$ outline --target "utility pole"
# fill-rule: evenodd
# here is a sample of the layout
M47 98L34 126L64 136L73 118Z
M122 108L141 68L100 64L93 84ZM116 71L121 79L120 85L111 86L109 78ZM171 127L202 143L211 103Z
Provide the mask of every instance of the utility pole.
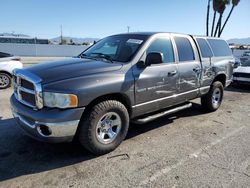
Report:
M61 44L63 44L63 38L62 25L60 25L60 30L61 34L60 39L61 37Z
M34 38L35 46L35 55L37 58L37 37Z
M127 31L129 34L130 30L130 26L127 26Z

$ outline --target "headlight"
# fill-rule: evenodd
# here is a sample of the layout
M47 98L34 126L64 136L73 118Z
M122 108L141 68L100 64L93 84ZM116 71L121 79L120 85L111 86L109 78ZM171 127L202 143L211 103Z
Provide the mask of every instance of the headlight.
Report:
M46 107L50 107L65 108L77 107L78 103L78 99L76 95L72 94L53 93L51 93L53 92L44 92L43 95L44 104Z

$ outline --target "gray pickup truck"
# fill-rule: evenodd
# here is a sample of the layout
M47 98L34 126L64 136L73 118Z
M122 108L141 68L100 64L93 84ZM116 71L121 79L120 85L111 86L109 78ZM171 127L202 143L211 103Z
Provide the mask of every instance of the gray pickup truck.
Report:
M138 123L144 123L168 114L191 107L190 100L200 97L202 106L208 111L214 111L218 109L222 101L224 88L231 83L234 61L233 55L226 42L222 39L171 33L144 32L146 33L131 33L114 35L103 39L87 49L77 57L55 62L43 63L14 71L14 93L10 98L12 111L20 126L32 137L39 140L50 142L67 142L77 138L84 147L95 154L103 154L114 150L126 137L130 121Z

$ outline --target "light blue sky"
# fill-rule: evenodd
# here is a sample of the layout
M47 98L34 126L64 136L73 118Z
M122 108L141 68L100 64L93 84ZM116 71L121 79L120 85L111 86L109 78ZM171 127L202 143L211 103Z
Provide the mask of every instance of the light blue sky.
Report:
M63 24L63 35L75 37L96 37L100 38L117 33L122 33L127 31L127 26L130 26L130 30L135 32L140 31L167 31L205 35L205 25L207 0L177 0L173 1L167 0L81 0L4 0L1 2L0 21L0 32L9 32L22 33L43 38L52 38L60 35L60 25ZM250 37L250 0L242 0L236 8L222 36L224 39ZM225 11L225 18L227 13Z

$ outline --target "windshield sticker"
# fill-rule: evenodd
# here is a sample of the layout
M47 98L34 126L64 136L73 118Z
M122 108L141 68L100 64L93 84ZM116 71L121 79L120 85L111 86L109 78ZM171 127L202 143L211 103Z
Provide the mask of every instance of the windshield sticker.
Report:
M144 40L132 39L128 39L127 42L128 43L141 44L143 41Z

